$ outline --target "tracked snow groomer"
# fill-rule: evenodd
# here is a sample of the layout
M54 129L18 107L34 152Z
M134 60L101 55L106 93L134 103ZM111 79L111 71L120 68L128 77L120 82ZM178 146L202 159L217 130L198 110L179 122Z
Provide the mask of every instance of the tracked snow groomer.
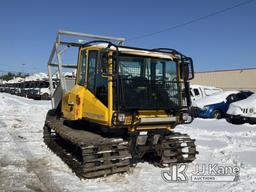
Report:
M190 110L189 82L194 76L192 59L173 49L164 48L152 49L146 49L123 46L124 39L63 31L59 31L48 64L52 104L53 109L48 112L44 128L44 142L69 165L78 176L87 178L91 178L128 171L130 166L143 161L147 161L161 167L174 163L184 163L191 162L195 159L196 153L195 141L185 134L178 133L173 131L176 125L189 123L193 120ZM62 63L63 53L70 48L76 48L78 52L77 64ZM58 70L59 85L53 93L52 69L54 67ZM64 68L73 68L76 72L75 78L64 76ZM63 41L64 37L71 37L72 41Z

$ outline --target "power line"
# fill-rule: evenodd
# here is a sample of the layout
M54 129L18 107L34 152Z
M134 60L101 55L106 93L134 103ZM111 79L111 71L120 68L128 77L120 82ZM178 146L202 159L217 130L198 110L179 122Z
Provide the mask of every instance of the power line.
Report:
M151 36L168 31L174 30L175 29L180 28L193 23L203 20L216 15L226 12L241 6L251 3L256 0L246 0L248 1L244 1L227 8L213 12L209 14L196 18L173 26L171 26L161 30L153 32L138 36L128 39L127 40L129 41L137 39L140 39Z

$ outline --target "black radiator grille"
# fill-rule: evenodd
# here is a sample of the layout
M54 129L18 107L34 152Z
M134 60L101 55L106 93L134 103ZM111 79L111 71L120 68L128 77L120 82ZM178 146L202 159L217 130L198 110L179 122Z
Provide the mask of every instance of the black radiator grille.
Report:
M156 109L177 110L179 107L180 100L178 83L175 81L168 81L158 80L152 81L145 78L140 77L130 78L120 78L119 81L120 92L119 93L119 104L121 108L128 109Z

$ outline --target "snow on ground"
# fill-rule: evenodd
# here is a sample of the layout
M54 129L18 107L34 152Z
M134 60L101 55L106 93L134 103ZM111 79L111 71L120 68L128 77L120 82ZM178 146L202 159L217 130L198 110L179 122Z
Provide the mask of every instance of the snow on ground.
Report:
M247 124L243 125L233 125L229 124L224 120L211 120L195 119L193 123L189 125L177 126L176 131L187 133L192 137L196 139L197 147L199 154L194 162L190 164L187 173L188 176L193 169L196 163L231 165L236 165L240 167L240 180L237 182L196 182L189 181L186 183L166 183L161 177L161 169L147 163L139 164L127 174L119 174L97 179L86 180L77 178L63 161L47 148L43 142L42 137L42 130L46 113L50 106L50 101L36 101L3 93L0 93L0 191L102 191L106 192L111 191L243 191L255 191L256 187L256 126Z

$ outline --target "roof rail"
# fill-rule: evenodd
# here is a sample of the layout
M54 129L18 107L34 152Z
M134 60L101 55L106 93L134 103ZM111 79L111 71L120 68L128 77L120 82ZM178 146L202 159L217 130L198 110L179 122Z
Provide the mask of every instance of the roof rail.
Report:
M103 36L91 34L75 32L68 31L64 31L61 30L59 31L58 32L59 39L61 35L64 36L80 37L84 37L92 40L103 40L116 42L118 45L122 45L125 41L125 38L121 38L113 37Z

